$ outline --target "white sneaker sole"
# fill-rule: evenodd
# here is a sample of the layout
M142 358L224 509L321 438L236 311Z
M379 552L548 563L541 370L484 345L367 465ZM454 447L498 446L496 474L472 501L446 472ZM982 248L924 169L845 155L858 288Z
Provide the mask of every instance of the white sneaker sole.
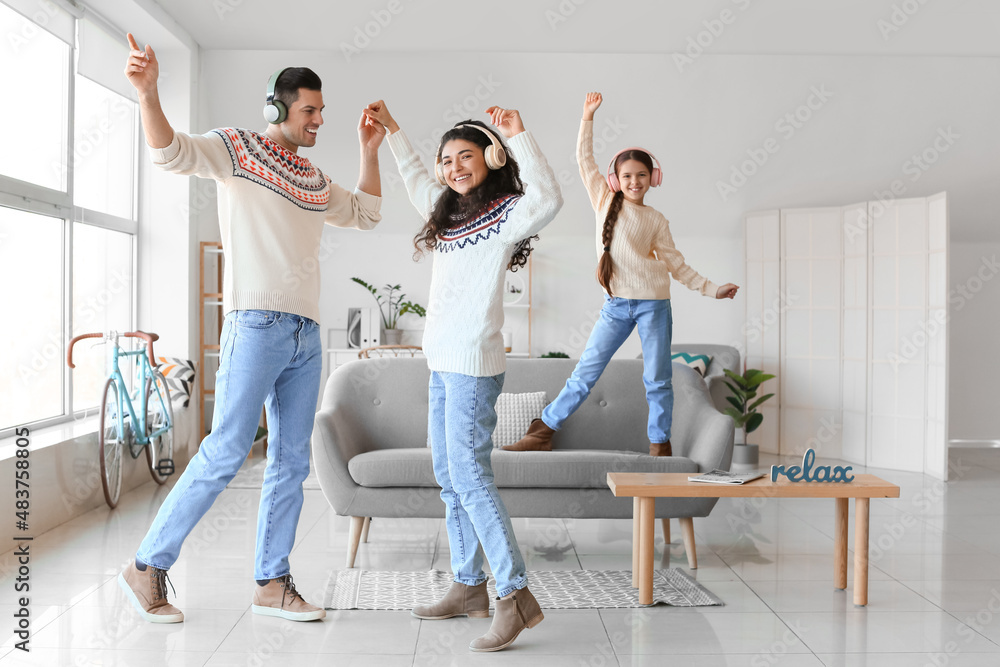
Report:
M283 618L287 620L296 621L306 621L319 620L326 617L326 612L323 608L310 612L292 612L273 607L261 606L255 604L251 606L254 614Z
M145 611L131 588L125 580L123 574L119 573L118 582L120 587L142 618L149 622L165 624L183 622L183 613L167 615L161 614L151 614Z

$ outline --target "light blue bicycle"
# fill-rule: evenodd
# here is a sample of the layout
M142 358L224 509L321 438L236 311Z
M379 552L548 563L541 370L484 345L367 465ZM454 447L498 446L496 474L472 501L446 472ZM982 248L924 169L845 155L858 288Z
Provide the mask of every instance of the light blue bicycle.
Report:
M158 339L158 335L140 331L120 333L113 331L106 333L92 333L76 336L69 343L67 361L71 369L75 367L72 358L73 345L81 339L100 338L111 345L110 354L111 371L103 392L98 439L103 490L107 504L112 508L116 507L121 491L123 451L127 447L133 460L145 449L148 466L153 479L161 486L174 471L173 452L173 414L166 381L156 366L152 343ZM142 388L134 398L139 405L135 405L118 364L121 357L135 357L138 363L136 387ZM147 342L144 350L126 351L117 344L119 337L139 338Z

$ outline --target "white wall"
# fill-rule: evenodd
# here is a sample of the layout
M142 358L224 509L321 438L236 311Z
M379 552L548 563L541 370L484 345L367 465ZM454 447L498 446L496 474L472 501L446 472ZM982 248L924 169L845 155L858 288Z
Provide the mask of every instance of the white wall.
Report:
M781 207L819 206L875 199L897 182L897 196L919 196L948 190L953 241L977 242L992 225L1000 201L995 148L1000 142L995 110L1000 107L1000 61L990 58L770 56L701 56L697 67L679 73L668 55L636 55L448 53L369 53L348 66L339 52L205 51L201 93L202 131L224 124L262 129L260 110L265 78L279 66L312 66L325 80L326 121L317 148L303 152L342 185L352 185L357 176L356 126L361 107L382 97L414 142L431 152L445 127L494 103L518 107L564 184L565 207L543 235L535 256L535 354L558 348L578 355L602 298L594 279L594 217L576 171L574 149L583 92L600 89L606 98L597 120L597 135L608 126L608 145L595 147L600 163L621 147L638 144L649 148L663 161L665 186L651 193L647 202L667 214L677 245L694 268L718 283L741 281L743 275L742 216L747 211ZM343 328L347 307L365 304L365 294L347 281L354 274L378 283L400 281L415 300L426 299L429 266L410 262L411 238L419 223L398 180L389 149L383 148L384 220L374 234L328 229L323 242L334 245L323 265L322 327ZM673 302L676 342L734 343L742 340L743 303L707 300L675 284ZM987 380L973 389L958 380L953 369L951 404L958 405L970 391L989 393ZM970 353L958 345L964 320L956 317L951 350L955 370ZM750 176L735 192L720 193L720 185L744 164ZM201 221L201 239L218 238L210 205ZM964 437L974 425L953 417L951 437ZM1000 360L984 362L977 350L975 360L992 376L1000 370ZM926 151L933 162L926 171L917 168L911 157ZM797 128L781 118L794 113L811 116ZM974 430L1000 434L997 423L980 423ZM619 354L634 357L639 345L633 338ZM801 108L812 96L813 110ZM762 165L746 163L754 154ZM471 111L452 112L456 104Z
M950 375L949 434L951 439L984 440L1000 440L1000 384L997 380L1000 369L1000 269L1000 240L978 243L952 243L951 251L949 306L950 328Z

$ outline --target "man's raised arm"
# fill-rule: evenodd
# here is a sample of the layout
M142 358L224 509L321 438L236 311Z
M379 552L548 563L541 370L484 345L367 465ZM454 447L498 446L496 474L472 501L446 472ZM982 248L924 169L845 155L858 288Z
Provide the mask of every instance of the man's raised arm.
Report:
M146 143L152 148L164 148L170 145L174 132L164 114L159 100L157 87L158 71L158 62L152 47L147 44L141 51L132 34L128 33L127 37L130 48L130 53L125 71L126 76L137 91L140 105L140 112Z

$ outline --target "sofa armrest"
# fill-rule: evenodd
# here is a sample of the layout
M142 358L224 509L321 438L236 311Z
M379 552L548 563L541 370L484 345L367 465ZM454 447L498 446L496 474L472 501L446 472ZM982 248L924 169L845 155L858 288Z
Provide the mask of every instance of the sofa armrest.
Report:
M360 487L355 483L348 470L348 461L359 452L355 451L359 438L352 431L347 420L340 418L343 413L334 408L322 409L316 414L312 438L313 463L316 468L317 477L325 497L335 511L341 513L349 507Z
M729 470L732 460L735 424L732 418L717 411L711 404L706 402L696 412L695 419L698 426L694 433L694 440L686 454L689 458L698 464L700 471L705 472L718 468L718 469Z

